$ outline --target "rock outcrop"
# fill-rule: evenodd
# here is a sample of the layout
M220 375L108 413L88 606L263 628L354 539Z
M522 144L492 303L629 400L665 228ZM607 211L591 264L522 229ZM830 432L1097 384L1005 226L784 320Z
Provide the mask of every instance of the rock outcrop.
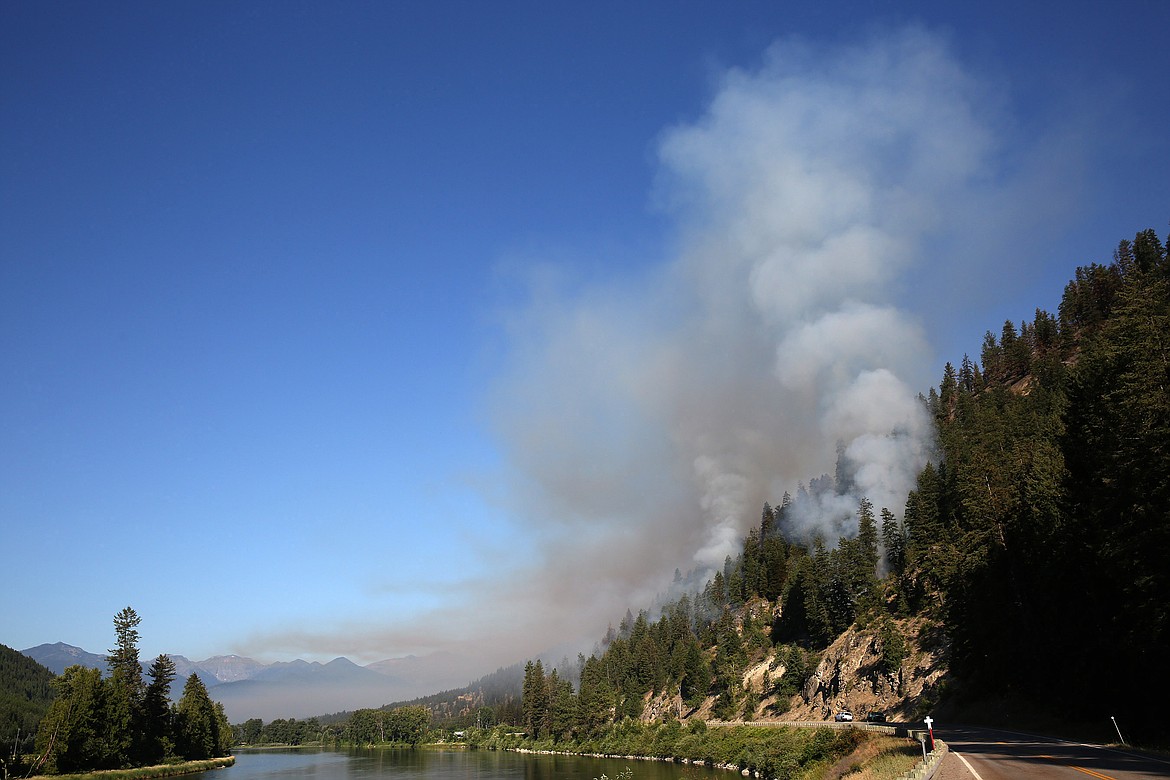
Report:
M849 709L859 721L872 711L880 712L890 721L916 720L927 714L937 699L946 676L949 644L938 627L920 618L893 621L894 627L905 643L906 657L895 669L888 669L883 657L882 638L877 630L853 626L817 656L816 664L795 695L782 699L775 693L777 684L787 672L780 659L784 650L778 648L752 663L744 673L742 682L744 698L759 702L754 710L740 715L743 721L799 722L830 720L842 709ZM711 718L716 698L710 697L695 709L685 706L677 694L660 693L646 697L642 720L649 722L674 717L684 720Z

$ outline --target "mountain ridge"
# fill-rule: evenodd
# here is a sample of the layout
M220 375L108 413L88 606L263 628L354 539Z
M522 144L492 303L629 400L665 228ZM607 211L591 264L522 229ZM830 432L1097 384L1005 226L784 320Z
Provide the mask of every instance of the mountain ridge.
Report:
M341 655L325 663L298 659L267 664L239 655L216 655L196 662L180 654L167 654L176 665L176 679L172 686L172 695L176 697L191 674L197 674L216 700L223 704L230 720L237 722L256 717L266 720L282 717L302 718L333 711L382 706L390 702L418 697L445 688L466 684L467 680L454 678L450 670L456 667L448 653L433 658L415 656L377 661L363 666ZM19 651L59 675L69 666L80 665L106 671L106 657L63 642L42 644Z

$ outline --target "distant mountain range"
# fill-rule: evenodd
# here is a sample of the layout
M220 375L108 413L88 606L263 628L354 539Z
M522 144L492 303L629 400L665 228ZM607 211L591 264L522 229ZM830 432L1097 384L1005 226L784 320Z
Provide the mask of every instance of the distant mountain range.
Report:
M230 721L234 723L257 717L267 722L277 718L302 718L364 708L374 708L423 696L467 684L469 680L455 677L452 670L467 666L441 654L421 658L413 656L385 660L361 666L341 656L325 664L300 660L267 664L236 655L216 656L200 661L191 661L183 655L172 655L178 677L172 686L172 697L178 699L188 677L194 672L207 687L213 699L222 703ZM41 645L20 651L58 675L73 664L105 670L107 656L59 642Z

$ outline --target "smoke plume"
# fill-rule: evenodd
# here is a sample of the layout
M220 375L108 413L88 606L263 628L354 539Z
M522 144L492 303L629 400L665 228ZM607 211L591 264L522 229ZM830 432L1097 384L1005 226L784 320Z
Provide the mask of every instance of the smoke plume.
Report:
M720 563L764 503L803 479L834 469L835 443L844 440L860 493L897 511L926 453L931 429L907 380L920 381L928 348L918 323L891 304L893 285L922 259L923 239L941 227L938 207L980 173L990 138L970 107L973 89L938 40L914 30L892 39L831 54L792 44L773 47L759 71L729 71L701 119L666 131L660 144L660 191L682 227L678 259L633 289L598 289L535 303L515 329L525 338L497 398L497 421L519 480L520 512L540 528L563 525L596 530L625 524L662 531L675 562Z
M676 569L718 568L760 516L761 505L836 467L838 441L851 477L848 495L822 496L818 510L801 515L802 531L835 540L863 496L900 516L908 490L930 452L932 427L916 395L928 380L930 352L919 322L895 306L895 292L924 257L927 239L946 227L941 204L961 202L992 154L991 134L976 114L979 86L963 74L938 37L913 30L830 53L794 43L776 44L758 69L727 71L702 117L665 131L660 141L657 196L679 224L678 254L670 263L639 279L558 293L543 287L513 326L515 350L509 372L495 392L495 419L509 459L514 513L540 538L541 581L569 579L600 622L623 614L627 602L636 607Z
M482 672L578 638L591 644L630 607L636 611L666 589L675 571L718 568L760 517L761 506L844 464L848 483L804 502L795 531L835 539L855 532L860 497L900 515L913 480L931 452L932 426L916 395L930 383L934 361L920 322L899 303L922 269L954 261L938 253L979 231L965 220L973 205L997 200L995 134L985 90L959 67L942 39L918 28L829 50L789 41L772 46L758 68L724 72L701 116L666 130L659 140L655 199L679 227L668 262L598 282L559 285L534 269L528 303L508 321L508 359L491 393L490 412L504 462L494 498L527 541L496 564L498 576L468 584L457 601L412 622L409 637L396 627L366 638L372 646L448 650L478 659Z

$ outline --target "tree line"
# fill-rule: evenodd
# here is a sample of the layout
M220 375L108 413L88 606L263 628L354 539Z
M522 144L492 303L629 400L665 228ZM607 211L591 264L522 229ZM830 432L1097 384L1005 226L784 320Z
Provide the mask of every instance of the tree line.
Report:
M338 727L335 733L337 742L355 745L388 744L401 744L415 746L421 743L428 734L432 714L425 708L418 705L385 709L361 709L354 712Z
M937 423L937 454L919 475L899 518L862 498L846 534L834 541L799 534L792 520L808 506L852 492L850 464L840 456L835 474L818 477L763 511L736 558L729 558L700 591L625 618L592 655L548 669L540 659L525 666L519 723L532 738L588 739L621 719L643 717L649 694L669 694L689 708L714 695L716 717L728 719L754 714L762 698L776 693L781 710L817 665L818 653L849 627L860 621L876 629L883 671L897 675L908 648L895 619L920 615L939 624L951 648L951 667L958 695L1017 696L1049 711L1124 715L1137 734L1155 732L1170 685L1161 668L1170 609L1170 269L1166 247L1152 229L1120 243L1111 263L1082 266L1065 288L1057 316L1037 309L1031 322L1005 323L998 336L987 332L978 364L965 355L957 369L948 362L939 386L920 399ZM777 659L764 691L745 691L741 680L748 663L768 651Z
M335 745L347 744L358 746L381 744L418 745L429 736L432 714L426 707L416 705L373 709L362 709L333 716L314 717L303 720L291 719L277 719L266 724L258 717L233 726L236 742L247 745L285 745L296 746L308 744Z
M938 390L928 400L938 427L940 462L923 471L907 506L908 549L897 571L900 597L944 620L954 640L952 669L974 687L1012 692L1065 709L1124 715L1136 732L1156 730L1170 685L1160 668L1167 644L1170 603L1170 268L1165 245L1151 229L1119 243L1111 263L1082 266L1065 288L1056 317L1038 309L1032 322L1004 323L999 335L985 334L980 366L966 357L957 369L948 364Z
M178 703L171 704L170 688L176 677L175 663L166 655L156 657L144 678L137 645L141 618L128 606L115 616L114 624L117 641L108 658L109 677L103 677L100 670L74 665L52 681L55 696L38 727L32 772L50 774L136 767L230 755L232 732L221 704L212 702L202 681L194 673L188 678Z
M279 745L298 746L324 742L327 726L323 726L317 717L300 720L294 718L277 718L266 724L259 718L249 719L240 724L234 724L232 728L236 743L244 745Z

